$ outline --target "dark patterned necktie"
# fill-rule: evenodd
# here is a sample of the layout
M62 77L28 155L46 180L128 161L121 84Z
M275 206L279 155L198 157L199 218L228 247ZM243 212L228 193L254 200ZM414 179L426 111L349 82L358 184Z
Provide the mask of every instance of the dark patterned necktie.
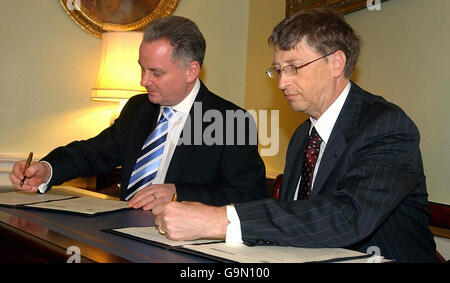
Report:
M298 199L302 200L309 199L311 191L312 183L313 176L315 167L319 153L322 140L318 134L315 128L313 126L309 140L303 156L302 167L302 173L298 195Z

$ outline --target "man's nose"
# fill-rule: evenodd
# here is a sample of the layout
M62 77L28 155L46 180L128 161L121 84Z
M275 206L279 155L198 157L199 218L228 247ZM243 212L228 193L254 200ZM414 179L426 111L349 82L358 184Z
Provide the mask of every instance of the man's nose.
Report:
M143 71L141 76L141 80L140 82L141 86L146 87L148 87L151 83L151 79L149 73L150 72L147 72Z
M278 79L278 87L282 90L284 90L288 84L288 77L282 70L279 74Z

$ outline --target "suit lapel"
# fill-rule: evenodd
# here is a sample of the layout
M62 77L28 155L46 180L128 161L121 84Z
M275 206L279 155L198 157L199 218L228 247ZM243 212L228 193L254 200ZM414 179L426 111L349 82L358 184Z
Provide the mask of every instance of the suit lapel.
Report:
M320 193L328 178L335 167L339 159L347 147L347 142L351 136L353 136L356 129L359 123L362 101L358 95L359 89L352 81L352 85L350 91L336 122L331 133L328 143L322 156L315 180L311 196L312 197Z
M152 107L148 107L144 109L143 114L143 123L141 123L139 128L138 135L136 140L136 144L135 144L138 149L136 152L139 153L145 141L155 128L156 126L160 110L160 106L158 105L152 105Z
M123 165L125 179L124 185L128 187L128 182L132 172L137 159L141 151L141 149L146 139L154 129L156 125L159 114L159 110L160 106L150 103L148 100L148 105L137 110L135 110L140 112L138 117L140 117L135 120L139 121L136 128L135 137L131 142L129 148L129 152ZM129 126L132 127L132 125Z
M191 131L191 140L190 138L191 145L186 145L182 144L177 146L172 157L165 180L165 183L175 182L179 179L180 175L184 170L185 166L187 166L189 160L195 151L194 140L194 135L195 123L196 119L203 122L202 118L206 107L207 109L207 104L205 101L208 95L208 91L205 85L201 82L200 89L196 97L194 102L201 102L202 108L201 113L194 113L194 104L191 108L189 114L190 123L186 122L182 131L180 138L184 136L187 131ZM201 117L194 117L200 114Z
M345 137L343 136L341 131L336 131L332 131L337 133L330 135L329 142L323 154L317 173L311 193L311 197L318 194L322 189L331 172L334 168L339 158L345 149L346 145Z
M165 183L172 183L177 181L187 165L190 158L194 152L195 146L191 145L187 145L181 144L182 145L177 145L173 154L165 179ZM190 131L193 126L186 123L183 129L181 134L180 139L186 131ZM192 108L189 114L192 118Z
M283 178L283 184L286 183L286 185L283 185L281 196L282 200L293 200L298 183L298 182L301 175L301 171L303 155L308 139L309 133L309 129L311 124L308 118L301 126L296 134L296 136L291 145L292 149L287 152L287 161L285 166L287 170L285 170Z

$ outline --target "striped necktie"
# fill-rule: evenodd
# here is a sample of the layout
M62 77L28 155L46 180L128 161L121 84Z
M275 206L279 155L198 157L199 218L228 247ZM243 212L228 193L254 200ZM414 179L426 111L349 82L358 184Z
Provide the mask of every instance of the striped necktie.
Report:
M160 119L152 133L147 138L142 148L138 159L137 160L130 178L129 184L127 190L127 197L124 199L128 200L136 193L142 189L151 185L156 175L161 162L163 151L164 153L164 147L167 136L169 120L173 116L173 111L168 107L163 107L163 112Z

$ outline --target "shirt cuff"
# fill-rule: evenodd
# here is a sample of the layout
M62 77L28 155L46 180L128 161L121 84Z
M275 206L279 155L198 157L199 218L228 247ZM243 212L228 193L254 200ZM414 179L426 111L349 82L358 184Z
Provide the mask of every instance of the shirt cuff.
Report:
M46 161L41 161L39 162L46 163L49 165L50 169L50 176L48 180L46 181L48 182L42 183L38 186L38 190L41 194L45 193L48 188L48 185L51 179L52 179L53 171L51 164Z
M228 225L226 231L226 235L225 242L229 244L241 244L243 243L242 238L240 220L238 215L234 206L226 206L227 218L230 223Z

